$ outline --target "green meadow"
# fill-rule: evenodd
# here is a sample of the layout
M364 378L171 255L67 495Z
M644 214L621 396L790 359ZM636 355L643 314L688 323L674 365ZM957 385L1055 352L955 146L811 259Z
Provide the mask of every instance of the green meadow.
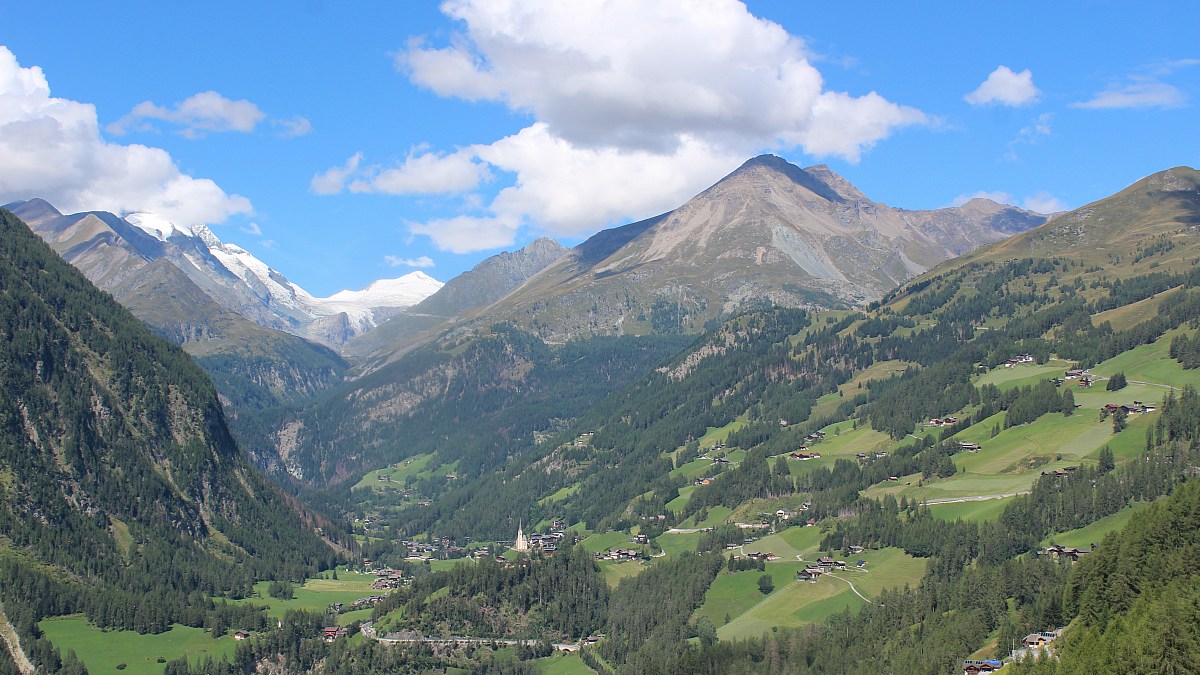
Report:
M1169 348L1171 340L1186 329L1175 329L1166 333L1154 343L1137 347L1097 365L1092 371L1103 376L1110 376L1118 372L1124 372L1128 380L1148 382L1180 388L1187 385L1200 388L1200 370L1185 370L1174 360L1169 357ZM1157 387L1160 391L1157 397L1141 399L1146 401L1160 399L1166 392L1166 387Z
M576 653L561 653L535 661L535 666L542 675L587 675L595 672L583 662L582 658Z
M268 616L281 618L287 610L301 609L311 611L323 611L333 603L340 602L349 607L355 599L385 593L371 589L376 576L354 573L338 569L338 580L328 579L310 579L302 585L294 586L294 594L292 599L286 600L270 597L267 591L269 582L260 582L254 586L255 596L238 602L245 602L269 606Z
M754 552L759 553L766 552L773 553L786 560L796 561L800 555L805 559L810 560L815 558L823 534L820 527L809 527L795 526L767 536L750 544L745 545L744 549L747 553Z
M993 368L976 379L975 386L981 386L987 384L993 384L1003 390L1015 387L1035 384L1043 380L1062 376L1065 371L1073 367L1072 362L1056 359L1049 359L1046 364L1039 365L1032 363L1021 364L1011 367L1000 366Z
M851 585L866 597L875 597L884 589L917 583L924 573L927 561L909 556L898 549L890 548L877 551L867 551L847 561L852 565L860 558L869 561L865 567L835 573L836 578L823 577L815 583L794 580L795 572L803 568L805 563L780 561L767 564L767 571L775 583L775 590L765 597L758 589L757 582L762 572L722 572L711 587L697 616L708 616L718 627L718 637L727 640L760 635L775 626L793 627L816 621L847 608L856 609L866 602L851 590ZM725 624L726 613L732 619Z
M928 505L930 512L934 517L945 520L961 520L975 522L981 522L995 520L1013 498L1008 498L933 504Z
M1102 541L1105 535L1121 529L1127 524L1134 514L1148 507L1148 502L1134 504L1084 527L1066 532L1052 535L1044 541L1042 545L1056 544L1076 548L1090 548L1094 544Z
M54 646L64 653L73 650L92 674L121 672L131 675L161 675L165 666L157 660L161 658L166 662L186 656L194 663L209 656L218 661L225 656L232 657L236 643L230 634L216 640L204 629L174 625L170 631L156 635L138 633L134 631L116 631L97 628L80 615L42 620L38 625ZM116 670L119 664L127 665L123 670Z
M636 576L646 568L641 562L633 561L620 562L612 561L600 561L600 567L606 581L610 588L616 586L623 579L630 577Z

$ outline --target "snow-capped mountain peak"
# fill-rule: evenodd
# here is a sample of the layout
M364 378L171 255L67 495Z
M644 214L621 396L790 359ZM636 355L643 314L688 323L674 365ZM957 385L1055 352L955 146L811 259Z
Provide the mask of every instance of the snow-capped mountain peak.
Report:
M335 303L339 304L346 303L366 307L381 307L404 308L415 305L441 288L443 283L420 271L415 271L406 275L392 279L381 279L371 283L366 288L356 291L344 290L322 299L317 302Z

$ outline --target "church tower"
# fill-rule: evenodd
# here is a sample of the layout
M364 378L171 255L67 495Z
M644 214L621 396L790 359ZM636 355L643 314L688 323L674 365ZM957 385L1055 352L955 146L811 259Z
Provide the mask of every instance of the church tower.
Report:
M530 547L528 541L523 532L523 523L520 522L517 535L514 544L513 549L518 552L528 552Z

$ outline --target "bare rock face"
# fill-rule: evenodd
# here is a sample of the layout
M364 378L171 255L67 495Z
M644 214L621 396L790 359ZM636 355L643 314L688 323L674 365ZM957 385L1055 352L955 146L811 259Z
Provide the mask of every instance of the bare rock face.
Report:
M849 307L872 301L904 281L949 258L1042 224L1046 216L977 198L960 207L923 211L899 209L871 201L849 182L824 165L803 169L767 154L751 160L712 187L670 213L595 235L487 311L487 320L510 320L553 342L594 334L697 332L714 319L745 309L770 304L799 307Z

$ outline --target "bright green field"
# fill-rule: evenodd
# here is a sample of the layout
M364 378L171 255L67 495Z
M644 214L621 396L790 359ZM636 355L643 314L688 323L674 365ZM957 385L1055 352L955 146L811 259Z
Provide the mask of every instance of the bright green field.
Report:
M932 504L928 507L933 516L945 520L961 520L973 522L980 522L993 520L999 517L1012 498L1006 498L981 501Z
M1150 506L1147 502L1133 505L1125 508L1118 512L1078 529L1050 536L1043 543L1044 545L1053 544L1077 548L1090 548L1092 544L1100 542L1108 533L1122 529L1127 524L1134 514Z
M1075 403L1085 410L1098 410L1108 403L1131 405L1133 401L1138 400L1148 403L1159 403L1167 393L1167 388L1145 384L1131 384L1118 391L1105 391L1103 382L1099 382L1089 389L1076 389L1074 393Z
M551 503L561 501L575 492L580 488L581 483L574 483L574 484L561 488L550 495L541 499L538 503L541 505L545 505Z
M718 636L722 639L734 639L760 635L775 626L793 627L816 621L847 608L857 609L866 602L852 592L846 580L852 582L859 592L869 597L877 596L884 589L916 583L924 575L926 560L912 558L898 549L886 549L878 551L868 551L847 561L852 564L860 558L870 561L865 570L837 572L838 579L823 577L816 583L794 581L795 572L803 567L803 563L783 562L767 563L768 571L775 582L776 591L763 597L756 585L761 572L721 573L710 589L699 614L709 616L718 627ZM724 625L724 617L727 612L733 619Z
M1001 366L992 369L978 378L975 383L977 387L986 384L993 384L1003 390L1015 387L1035 384L1043 380L1062 376L1064 372L1072 367L1071 362L1051 358L1045 365L1038 365L1033 363L1021 364L1010 368Z
M580 544L587 552L591 553L602 552L608 549L617 548L632 548L635 546L628 540L630 536L620 531L613 531L611 532L599 533L593 534L582 540Z
M1186 329L1175 329L1166 333L1154 343L1137 347L1099 364L1091 370L1101 375L1110 376L1118 372L1124 372L1127 379L1181 387L1188 385L1200 388L1200 370L1185 370L1175 361L1169 357L1169 347L1171 340ZM1157 398L1161 398L1167 390L1160 387L1161 392Z
M352 489L359 489L367 487L400 489L408 476L416 476L426 471L426 466L432 458L432 454L422 454L414 456L399 463L399 468L393 468L393 465L368 472ZM380 475L391 476L391 482L378 480Z
M810 560L815 558L822 535L821 528L817 527L805 527L795 526L767 536L744 547L745 552L769 552L779 556L785 560L796 560L798 555Z
M701 522L695 523L695 515L691 516L679 525L680 528L712 527L723 523L734 510L723 506L716 506L709 508L707 517Z
M156 635L143 635L133 631L107 631L99 629L80 616L42 620L38 625L56 647L65 654L72 649L92 674L122 672L130 675L147 674L161 675L165 666L156 660L161 656L168 662L186 655L193 662L208 655L218 661L224 656L232 656L236 643L230 635L214 640L206 630L175 625L170 631ZM126 669L117 672L116 666L122 663L128 664Z
M683 533L679 534L664 534L659 536L656 540L668 557L674 557L682 553L691 553L695 551L702 533Z
M730 434L739 430L746 425L747 420L744 414L723 427L709 427L706 432L699 440L699 444L702 449L710 448L718 443L722 443L727 441Z
M692 480L699 477L703 477L711 474L713 469L712 465L712 461L708 459L699 458L690 461L672 470L668 475L675 476L682 476L687 479Z
M835 456L852 456L861 452L872 452L878 449L889 449L892 444L891 439L885 434L864 425L856 429L848 427L839 427L842 433L832 432L826 432L826 437L821 441L811 446L812 451L820 452L823 460L825 455ZM810 462L795 462L802 465L814 462Z
M616 586L622 579L638 575L642 571L647 568L640 562L630 561L623 562L609 561L601 561L600 566L603 573L604 577L610 588Z
M595 672L585 664L577 653L561 653L542 659L538 659L535 663L539 672L545 675L583 675L590 674Z
M698 486L690 485L680 489L677 497L666 503L665 507L667 511L674 513L678 513L684 509L690 500L691 495Z
M235 602L246 602L269 606L269 616L281 618L288 609L300 609L312 611L322 611L335 602L340 602L347 606L357 599L373 595L382 595L387 593L370 588L376 579L375 575L365 575L338 570L338 580L326 579L310 579L302 586L294 587L294 597L290 600L282 600L268 596L268 582L259 582L254 588L257 597Z

